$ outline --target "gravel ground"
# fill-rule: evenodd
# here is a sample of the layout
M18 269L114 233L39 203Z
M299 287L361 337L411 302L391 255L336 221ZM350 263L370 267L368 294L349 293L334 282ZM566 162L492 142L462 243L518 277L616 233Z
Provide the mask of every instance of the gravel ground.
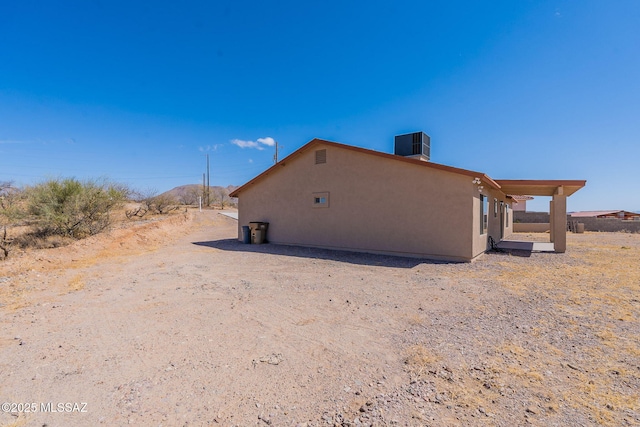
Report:
M179 214L168 219L135 224L61 248L16 254L0 264L0 398L23 412L0 412L1 425L55 426L134 425L154 426L249 425L296 426L543 426L640 425L640 235L619 233L569 234L567 254L490 253L470 264L435 263L422 260L273 245L244 245L236 241L236 221L210 211ZM70 403L55 412L58 403Z

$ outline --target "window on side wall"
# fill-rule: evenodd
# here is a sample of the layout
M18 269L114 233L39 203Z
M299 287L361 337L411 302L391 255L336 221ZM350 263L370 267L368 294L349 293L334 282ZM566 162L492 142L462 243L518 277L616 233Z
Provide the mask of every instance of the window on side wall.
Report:
M312 206L315 208L328 208L329 206L329 192L318 192L312 194L312 202L313 200Z
M484 234L487 232L488 224L488 197L481 194L480 197L480 234Z

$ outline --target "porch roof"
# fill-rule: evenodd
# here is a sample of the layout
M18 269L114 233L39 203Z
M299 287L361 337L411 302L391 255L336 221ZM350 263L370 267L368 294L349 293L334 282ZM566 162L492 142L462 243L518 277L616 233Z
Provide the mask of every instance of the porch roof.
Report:
M501 180L499 179L494 181L500 186L500 190L505 194L516 195L543 196L552 196L557 193L558 188L562 187L562 194L568 197L586 185L586 180Z

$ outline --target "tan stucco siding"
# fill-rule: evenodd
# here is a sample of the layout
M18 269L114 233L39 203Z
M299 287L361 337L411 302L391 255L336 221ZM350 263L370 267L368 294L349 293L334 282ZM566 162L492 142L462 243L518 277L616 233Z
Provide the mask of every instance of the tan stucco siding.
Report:
M473 205L473 209L469 213L472 218L472 227L473 229L471 238L472 240L472 258L477 256L485 252L487 245L487 233L482 234L480 228L481 228L480 215L480 208L481 200L480 202L479 192L476 190L472 197Z
M506 237L513 233L514 232L513 227L513 209L511 200L505 198L505 204L509 207L508 212L506 224L505 237Z
M489 190L485 187L481 193L476 190L473 199L473 253L472 257L475 257L485 252L489 248L488 237L492 237L496 243L513 232L513 212L510 206L507 215L505 208L510 202L502 192L494 190ZM483 234L480 231L480 193L488 198L488 223L487 232ZM496 213L495 206L496 201L498 209ZM503 228L502 235L500 229ZM501 210L503 216L501 218Z
M462 260L470 260L476 253L473 234L472 206L477 198L477 189L467 176L329 146L317 145L272 171L268 177L244 189L239 195L239 227L253 221L269 221L268 239L274 243L302 245ZM328 208L313 207L314 193L328 193ZM315 165L315 150L327 149L327 163Z

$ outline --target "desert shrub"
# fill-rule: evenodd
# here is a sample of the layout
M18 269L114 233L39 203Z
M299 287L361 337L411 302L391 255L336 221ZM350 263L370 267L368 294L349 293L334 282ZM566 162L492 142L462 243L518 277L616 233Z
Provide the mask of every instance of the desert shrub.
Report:
M80 238L96 234L106 229L111 223L111 212L124 203L128 194L127 187L104 180L90 180L82 182L73 178L65 179L50 179L27 189L28 212L32 217L35 227L34 234L40 237L54 235L75 238Z
M224 209L226 207L235 207L237 203L237 199L229 197L230 192L232 192L236 187L230 186L225 188L223 187L216 188L212 195L212 202L220 207L220 209Z
M178 197L179 202L184 205L198 205L199 199L202 194L202 189L197 186L193 186L195 187L190 187L183 189L179 192Z
M24 202L24 194L22 190L14 186L12 182L0 182L0 259L4 259L8 257L14 239L9 235L9 228L16 225L25 217Z
M154 214L167 214L172 211L179 209L179 201L174 197L169 194L165 193L158 195L155 190L146 190L145 192L136 192L134 199L140 204L133 209L126 210L126 215L129 219L136 217L143 218L147 213Z
M175 198L167 194L162 194L153 197L145 201L146 204L151 212L155 214L166 214L174 210L179 209L178 202Z

